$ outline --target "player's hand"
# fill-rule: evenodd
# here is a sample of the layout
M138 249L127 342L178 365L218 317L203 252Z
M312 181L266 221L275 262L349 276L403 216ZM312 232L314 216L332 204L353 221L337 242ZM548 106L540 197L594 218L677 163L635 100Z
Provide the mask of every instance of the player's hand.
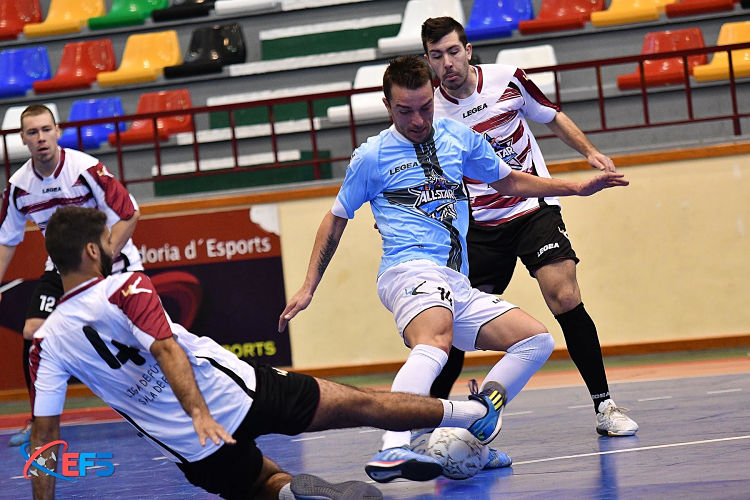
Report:
M612 159L609 157L597 151L597 152L590 154L587 158L587 160L592 167L602 171L609 172L615 172L616 168Z
M280 316L278 326L278 332L282 332L286 327L289 321L299 312L305 309L311 302L313 294L304 289L300 289L289 301L284 310Z
M612 172L605 172L581 183L580 189L578 193L579 196L588 196L607 188L630 185L628 181L624 178L624 174Z
M193 425L195 430L198 435L201 446L205 446L207 439L211 439L216 445L220 445L222 441L227 444L235 444L236 442L234 438L224 429L222 425L215 421L208 412L204 412L193 416Z

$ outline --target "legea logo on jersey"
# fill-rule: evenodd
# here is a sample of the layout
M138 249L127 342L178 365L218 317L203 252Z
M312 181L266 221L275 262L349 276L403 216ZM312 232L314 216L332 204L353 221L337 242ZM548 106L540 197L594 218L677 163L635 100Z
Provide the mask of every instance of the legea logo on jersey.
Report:
M72 481L93 473L97 476L103 477L110 476L114 473L114 463L112 463L113 453L67 452L68 444L65 440L55 440L36 449L30 455L29 442L19 448L26 461L23 472L24 478L29 479L35 476L40 476L40 471L56 478ZM58 449L59 459L53 453L51 458L57 460L59 473L48 469L47 459L41 455L47 450L56 445L62 445L62 449Z

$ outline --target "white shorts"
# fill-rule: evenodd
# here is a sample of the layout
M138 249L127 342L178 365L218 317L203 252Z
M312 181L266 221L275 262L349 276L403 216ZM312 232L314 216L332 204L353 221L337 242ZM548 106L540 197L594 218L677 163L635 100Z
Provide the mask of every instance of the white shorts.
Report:
M403 338L404 329L419 314L427 309L438 306L448 308L453 313L453 345L464 351L474 351L478 332L482 326L517 306L498 297L472 288L467 277L462 274L428 260L412 260L394 266L385 271L378 279L377 284L379 297L384 306L393 314L400 334Z

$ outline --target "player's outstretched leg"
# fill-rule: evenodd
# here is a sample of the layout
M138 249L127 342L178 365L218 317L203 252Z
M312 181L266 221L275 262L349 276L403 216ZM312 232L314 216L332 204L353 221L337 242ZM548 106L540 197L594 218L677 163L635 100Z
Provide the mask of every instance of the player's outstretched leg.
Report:
M502 426L502 412L505 406L507 400L506 391L502 384L494 381L487 381L482 390L477 392L473 390L469 398L481 402L487 407L487 414L473 423L468 429L482 444L487 444L493 440L499 432Z
M417 481L427 481L435 478L442 474L442 466L436 459L413 451L406 446L382 450L375 454L372 460L365 465L365 471L370 478L378 482L388 482L398 478L402 478Z
M381 500L383 497L378 488L373 485L358 481L348 481L340 483L330 483L316 476L307 474L302 474L293 477L290 486L296 500L322 500L326 499L335 500Z

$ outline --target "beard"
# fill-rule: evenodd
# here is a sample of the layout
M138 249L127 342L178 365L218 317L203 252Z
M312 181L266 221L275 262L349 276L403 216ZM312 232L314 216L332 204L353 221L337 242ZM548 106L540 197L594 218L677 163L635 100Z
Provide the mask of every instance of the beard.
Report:
M99 245L100 255L101 253L100 267L100 271L103 277L105 278L112 274L112 270L113 264L113 260L112 256L105 252L101 245Z

